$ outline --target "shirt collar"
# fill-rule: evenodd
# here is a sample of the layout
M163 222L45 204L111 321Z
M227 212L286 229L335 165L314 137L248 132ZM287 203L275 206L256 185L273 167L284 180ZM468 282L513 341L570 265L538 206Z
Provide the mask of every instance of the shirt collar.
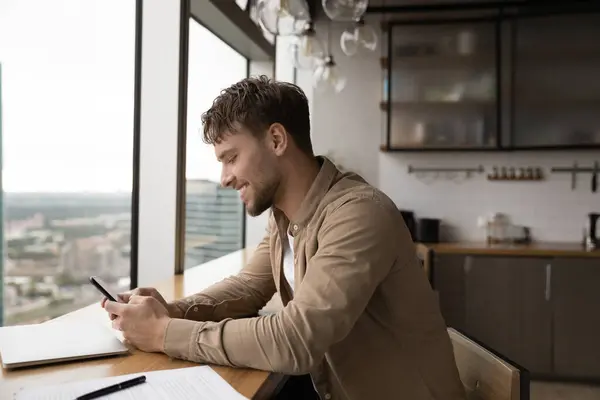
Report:
M294 235L305 226L307 222L313 215L321 202L329 190L339 172L336 166L326 156L317 156L316 159L321 164L321 168L302 202L296 217L293 221L288 221L284 213L273 207L273 213L278 225L285 231L289 225L289 232Z

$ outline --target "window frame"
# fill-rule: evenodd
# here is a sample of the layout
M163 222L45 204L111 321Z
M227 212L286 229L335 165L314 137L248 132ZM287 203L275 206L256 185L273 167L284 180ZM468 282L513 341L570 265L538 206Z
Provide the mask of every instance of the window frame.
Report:
M142 68L142 40L143 0L135 0L136 4L135 17L135 40L134 83L134 117L133 140L133 161L131 211L130 276L130 289L134 289L138 286L139 234L139 209L140 187L140 164L141 120Z
M225 44L246 59L246 77L250 77L252 60L247 55L243 54L223 37L191 12L191 0L182 0L181 5L180 40L179 83L178 137L177 172L177 195L175 255L174 275L182 275L185 270L186 199L187 134L187 108L189 61L189 28L192 20L206 29ZM242 212L241 237L242 249L246 247L246 207L242 202Z

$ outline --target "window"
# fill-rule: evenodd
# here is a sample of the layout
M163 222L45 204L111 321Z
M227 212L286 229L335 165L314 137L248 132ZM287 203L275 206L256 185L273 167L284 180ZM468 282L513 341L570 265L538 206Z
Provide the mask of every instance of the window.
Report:
M1 0L0 5L0 42L3 169L2 173L4 258L3 263L3 325L42 322L98 301L102 297L88 281L90 275L101 276L114 291L129 290L131 237L131 197L132 192L136 7L135 0L63 0L59 2L44 0Z
M221 166L215 156L213 146L203 143L201 116L210 106L221 90L242 79L247 76L247 59L238 53L197 22L191 18L189 30L187 112L186 174L185 269L192 267L219 257L242 248L244 232L244 208L237 192L233 189L220 187Z

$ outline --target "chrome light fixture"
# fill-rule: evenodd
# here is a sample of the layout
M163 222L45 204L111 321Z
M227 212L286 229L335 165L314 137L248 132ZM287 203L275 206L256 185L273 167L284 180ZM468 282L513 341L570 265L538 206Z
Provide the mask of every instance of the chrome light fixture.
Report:
M316 66L318 61L324 57L324 50L323 45L317 36L312 22L308 22L305 26L304 31L298 36L295 39L290 47L290 51L294 65L297 69L312 69Z
M322 0L323 9L326 15L333 21L357 21L363 16L367 8L369 1L367 0Z
M334 60L332 55L328 55L325 59L320 61L314 71L313 78L313 86L320 93L332 91L336 93L340 92L345 88L347 80L343 75L340 69Z
M361 47L371 51L374 51L377 47L378 38L374 28L369 25L365 24L364 19L360 18L355 23L353 27L347 29L341 34L340 41L340 45L343 52L348 56L356 54Z
M310 20L309 9L306 0L258 0L256 7L256 14L261 28L273 35L285 36L292 35L297 35L302 32L306 23Z

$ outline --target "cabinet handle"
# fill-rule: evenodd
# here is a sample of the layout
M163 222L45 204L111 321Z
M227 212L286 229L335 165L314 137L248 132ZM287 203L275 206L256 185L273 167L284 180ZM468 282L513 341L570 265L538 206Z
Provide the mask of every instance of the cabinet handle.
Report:
M546 301L550 301L551 295L551 264L547 264L546 266L545 275L545 299Z
M471 256L467 256L466 258L465 256L464 267L464 272L467 273L471 270L472 266L472 258Z

